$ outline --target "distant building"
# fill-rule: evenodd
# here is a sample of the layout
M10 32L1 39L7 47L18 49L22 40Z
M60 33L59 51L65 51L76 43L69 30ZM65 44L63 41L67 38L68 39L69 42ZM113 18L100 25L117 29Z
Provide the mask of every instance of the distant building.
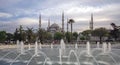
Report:
M62 32L62 28L61 27L60 28L58 24L54 23L48 27L47 30L49 32L53 35L57 32Z
M56 32L60 32L64 34L64 11L62 14L61 20L62 18L61 23L62 23L61 28L58 24L54 23L50 25L50 19L48 20L48 24L47 31L51 33L53 37ZM39 29L41 29L41 13L39 16Z

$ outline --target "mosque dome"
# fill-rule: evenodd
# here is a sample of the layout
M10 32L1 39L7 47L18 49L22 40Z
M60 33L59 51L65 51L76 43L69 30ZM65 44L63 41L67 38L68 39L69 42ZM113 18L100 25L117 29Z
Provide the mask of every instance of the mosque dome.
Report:
M58 24L54 23L49 27L48 26L48 31L53 33L57 32L61 32L61 29Z
M59 25L55 23L54 23L49 27L54 28L59 28Z

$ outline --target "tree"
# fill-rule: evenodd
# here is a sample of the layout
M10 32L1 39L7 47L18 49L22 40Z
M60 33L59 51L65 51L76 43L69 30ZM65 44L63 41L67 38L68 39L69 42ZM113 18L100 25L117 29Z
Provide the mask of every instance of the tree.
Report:
M95 36L99 37L100 43L102 42L102 38L107 36L108 34L108 30L104 28L98 28L94 30L93 29L92 35Z
M33 28L28 28L28 26L26 32L28 43L32 43L34 40L34 35Z
M120 36L120 26L118 26L114 23L111 23L111 25L113 28L114 29L110 31L111 38L112 36L115 40L116 42L118 38L119 40Z
M86 30L81 33L84 37L86 39L84 40L89 40L90 36L89 36L92 32L92 30Z
M14 33L14 40L17 41L17 40L21 41L25 41L26 39L26 32L20 24L20 27L17 29L16 30Z
M4 42L6 38L6 32L4 31L0 31L0 42Z
M75 32L73 34L73 39L76 40L77 40L78 34L79 33Z
M70 42L70 37L71 33L70 32L66 32L65 35L67 42Z
M69 19L68 23L71 25L71 35L70 38L72 42L72 36L73 24L75 21L73 19Z
M80 40L85 40L85 38L86 37L82 36L81 35Z
M19 41L25 41L26 39L26 33L21 24L20 27L18 31L19 33Z
M39 39L42 44L43 44L43 42L45 39L46 35L46 31L43 29L39 29L37 33L38 39L38 41Z
M6 39L8 42L9 44L11 40L13 40L14 37L13 34L9 33L6 33Z
M19 39L19 35L17 27L14 33L14 41L20 40Z
M46 40L52 40L52 36L50 32L46 32L46 38L45 36Z
M56 32L54 35L54 40L60 40L65 36L60 32Z

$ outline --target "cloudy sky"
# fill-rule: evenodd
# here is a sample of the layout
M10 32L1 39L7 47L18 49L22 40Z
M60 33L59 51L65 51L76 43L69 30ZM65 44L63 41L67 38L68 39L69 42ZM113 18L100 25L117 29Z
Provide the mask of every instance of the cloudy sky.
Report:
M24 28L29 27L34 27L34 29L37 29L38 27L39 15L41 12L42 18L42 27L45 28L46 28L48 24L47 23L48 19L52 20L51 21L50 23L58 23L61 27L61 17L63 11L65 15L65 26L66 24L67 18L72 18L76 21L75 22L73 27L75 32L76 31L79 32L84 30L89 29L89 24L91 13L93 13L94 17L94 28L101 27L105 27L109 29L111 28L110 23L113 22L117 24L118 25L120 25L120 0L0 0L0 30L4 30L8 32L14 32L15 28L19 27L19 25L23 25Z

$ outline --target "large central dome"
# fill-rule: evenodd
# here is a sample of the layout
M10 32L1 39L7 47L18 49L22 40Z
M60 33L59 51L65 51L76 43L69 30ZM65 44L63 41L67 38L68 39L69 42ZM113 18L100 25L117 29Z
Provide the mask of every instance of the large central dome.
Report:
M48 27L48 31L54 34L56 32L61 32L61 30L62 30L58 24L54 23L52 25Z
M55 23L54 23L49 27L54 28L59 28L59 25Z

